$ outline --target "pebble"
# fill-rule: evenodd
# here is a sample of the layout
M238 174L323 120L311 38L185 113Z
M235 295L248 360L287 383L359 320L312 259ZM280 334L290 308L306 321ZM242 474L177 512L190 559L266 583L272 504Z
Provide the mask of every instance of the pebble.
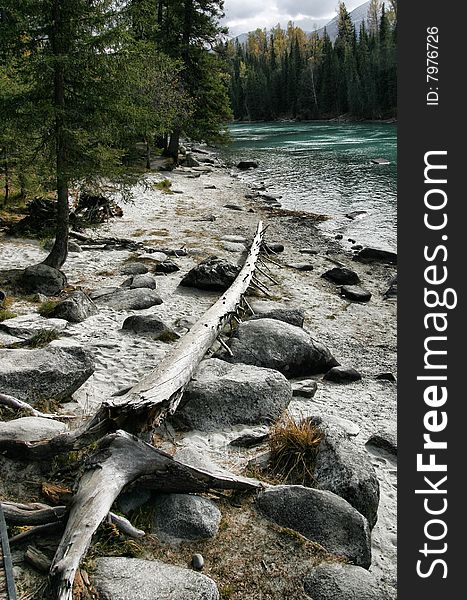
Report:
M309 263L301 262L299 263L289 263L287 266L294 269L301 271L309 271L313 270L314 266Z
M235 204L231 204L229 203L225 205L224 204L224 208L231 209L229 210L243 211L243 208L240 206Z
M196 553L192 555L192 557L191 564L193 568L194 569L199 571L203 569L204 565L204 559L202 555L197 553Z

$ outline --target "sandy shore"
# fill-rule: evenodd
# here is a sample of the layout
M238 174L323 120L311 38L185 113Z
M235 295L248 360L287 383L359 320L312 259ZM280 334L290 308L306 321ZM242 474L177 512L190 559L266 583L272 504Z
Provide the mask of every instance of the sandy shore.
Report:
M268 224L267 241L283 243L286 249L276 260L282 267L270 264L272 276L279 282L269 290L274 299L255 298L255 302L273 302L277 306L298 306L306 311L305 327L314 337L327 345L341 364L355 368L363 374L363 380L343 386L324 381L318 375L318 391L312 400L293 399L290 410L304 416L322 413L336 415L350 420L359 426L360 432L354 441L363 445L376 430L396 426L396 384L376 379L377 374L385 372L396 374L396 301L382 298L389 280L395 273L395 267L375 264L367 265L353 261L349 250L321 232L312 220L289 216L273 216L256 201L243 197L250 190L225 168L214 167L203 172L180 168L172 172L151 174L135 190L133 203L123 205L124 215L88 232L92 236L111 236L129 238L155 248L187 248L191 254L175 259L181 269L178 273L158 277L158 290L163 300L163 305L137 312L141 314L155 313L168 324L182 331L186 320L193 322L216 300L218 294L177 287L182 276L202 259L214 254L238 262L242 253L229 251L222 238L230 234L252 238L259 218ZM102 308L97 316L67 328L66 333L93 351L96 361L96 372L77 393L65 409L90 414L102 400L118 390L135 382L163 358L169 346L121 331L121 326L128 313ZM377 524L372 534L373 560L371 570L378 578L396 586L396 488L397 466L389 457L379 454L371 456L381 484L381 500ZM120 285L126 277L119 274L123 262L136 257L151 260L150 254L121 251L87 250L70 254L64 269L71 286L89 291L105 286ZM196 431L177 441L177 446L194 445L216 460L239 470L251 456L251 452L232 451L225 445L238 434L238 430L208 435ZM322 273L335 265L335 260L357 271L364 287L373 294L368 304L352 303L340 297L337 287L321 278ZM43 260L46 254L36 241L0 237L1 269L21 268ZM33 312L37 306L18 300L11 309L18 313ZM165 193L152 186L165 177L171 180L173 193ZM295 262L306 262L313 264L313 270L304 272L282 266ZM240 205L244 210L233 210L223 207L229 203ZM301 254L303 248L315 249L317 254Z

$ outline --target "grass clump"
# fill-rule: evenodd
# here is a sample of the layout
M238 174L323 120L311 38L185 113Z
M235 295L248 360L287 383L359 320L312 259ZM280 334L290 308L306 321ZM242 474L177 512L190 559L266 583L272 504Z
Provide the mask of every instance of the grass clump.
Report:
M270 453L270 470L273 475L288 483L312 486L314 482L314 470L320 444L324 436L323 432L308 419L295 420L290 414L286 414L278 420L271 429L268 441Z
M99 557L108 556L140 557L143 553L143 548L135 541L127 538L118 531L117 527L113 524L105 521L99 528L93 538L92 544L85 558L82 560L81 565L87 572L91 572L95 570L95 559Z
M0 309L0 322L13 318L17 316L17 314L7 309Z
M58 301L54 300L48 300L46 301L41 303L37 310L40 315L44 317L50 317L52 314L54 310L59 303Z
M161 181L153 184L153 188L164 192L165 193L173 193L171 189L172 183L172 181L166 178Z
M16 346L26 347L35 349L36 348L42 348L48 345L50 342L59 338L60 334L55 330L42 329L33 334L29 339L24 342L16 344Z

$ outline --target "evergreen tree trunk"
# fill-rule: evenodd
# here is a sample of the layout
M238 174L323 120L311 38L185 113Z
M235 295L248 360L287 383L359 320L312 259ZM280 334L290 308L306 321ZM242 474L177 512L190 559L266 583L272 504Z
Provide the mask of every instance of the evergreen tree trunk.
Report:
M4 175L5 179L4 190L5 197L4 198L4 204L7 205L9 201L9 193L10 189L9 182L10 175L9 171L8 152L6 148L4 148Z
M66 39L62 19L62 9L60 0L54 0L53 9L52 45L55 60L54 65L54 98L55 120L56 164L57 210L56 235L54 244L50 253L42 263L57 269L60 269L66 261L68 253L69 218L69 185L67 171L67 154L64 117L65 107L65 77L62 59L66 52Z
M164 153L165 156L172 158L175 164L178 164L179 149L180 137L180 130L176 129L171 133L169 142L166 150Z
M146 149L146 169L149 170L151 169L151 148L148 137L145 141Z

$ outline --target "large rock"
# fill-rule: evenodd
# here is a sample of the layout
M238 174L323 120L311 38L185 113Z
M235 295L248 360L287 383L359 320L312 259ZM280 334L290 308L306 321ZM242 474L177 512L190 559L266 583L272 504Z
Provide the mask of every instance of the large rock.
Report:
M224 291L229 288L240 271L240 267L236 266L225 260L214 256L205 260L189 271L182 280L180 286L200 288L199 289Z
M66 425L62 422L51 419L39 417L24 417L5 422L0 422L0 440L10 439L11 440L26 442L32 442L51 439L57 435L64 433L67 429Z
M98 309L94 302L82 291L75 291L68 295L64 300L57 304L51 313L51 317L59 318L74 323L78 323L84 321L89 317L97 314Z
M359 286L355 285L345 285L341 287L341 295L346 298L353 301L362 302L367 302L371 299L372 295L370 292Z
M326 347L312 338L309 334L302 329L281 321L272 319L261 319L241 323L228 343L233 355L225 357L229 362L250 364L278 370L287 377L297 377L326 372L338 363Z
M28 293L41 293L50 296L58 295L67 285L67 280L64 273L56 269L44 264L38 264L26 268L19 277L18 282L24 291Z
M3 321L5 322L0 323L0 330L8 334L25 340L30 338L35 334L41 331L54 331L59 333L65 330L68 325L67 321L63 319L51 318L45 318L36 313L32 314L22 315Z
M180 270L180 267L172 261L170 260L166 260L166 261L159 263L156 264L153 270L153 272L157 273L168 274L176 272Z
M104 304L107 306L116 310L137 310L149 308L155 305L160 305L162 300L155 290L147 288L139 288L135 289L120 289L111 293L98 296L93 298L97 304Z
M277 419L287 407L292 398L291 386L284 376L277 371L244 364L232 364L216 359L209 359L202 362L185 392L181 403L174 417L174 423L185 428L205 430L220 429L239 424L253 425L270 423Z
M322 545L330 552L348 559L358 566L368 568L371 563L371 550L369 529L366 519L345 500L331 492L322 490L292 485L294 486L276 486L268 489L258 495L256 503L261 512L281 526L296 530L307 538Z
M128 279L123 282L121 287L133 289L144 288L152 289L156 289L157 285L156 279L148 273L149 274L136 274L132 276Z
M103 557L96 559L96 568L92 576L93 582L101 600L132 600L136 597L140 600L219 600L219 594L215 582L208 577L192 570L164 563L158 560L148 560L120 557Z
M298 308L294 308L286 309L278 308L261 313L253 315L250 320L255 320L263 318L273 319L281 321L288 323L297 327L303 327L304 321L304 311Z
M359 251L356 257L358 261L367 262L379 262L393 264L397 264L397 253L385 250L372 248L370 247L366 247Z
M36 350L18 349L0 349L0 391L26 401L32 401L42 399L62 400L72 395L92 374L94 370L94 364L90 353L80 346L59 347L50 345L45 348Z
M187 153L186 156L184 163L184 166L191 168L200 166L200 162L193 157L191 153Z
M246 170L252 168L258 168L258 166L259 166L257 162L252 160L242 160L237 164L237 168L241 170Z
M313 419L314 423L324 431L324 436L319 447L319 451L317 455L314 474L317 487L330 491L342 497L348 502L366 518L371 529L376 523L380 495L379 484L375 470L369 456L366 451L353 442L347 434L341 428L331 425L323 426L323 421L320 417Z
M395 426L392 428L386 428L382 429L371 435L369 439L366 443L366 447L373 448L383 450L387 452L397 458L397 434Z
M125 264L122 268L120 272L125 275L132 275L143 274L148 273L149 269L144 263L138 262L131 262Z
M360 283L360 279L357 273L354 271L345 267L335 267L323 273L322 277L336 284L345 285L354 285Z
M332 368L325 374L323 379L337 383L349 383L361 380L362 376L357 370L352 367L337 366Z
M191 494L161 494L156 498L154 506L155 510L153 530L161 541L172 543L205 539L211 538L217 535L221 518L221 513L214 502L206 498Z
M164 341L174 341L180 337L176 332L155 315L133 315L125 319L121 329L132 331L136 333L149 335L154 339L161 339Z
M348 564L336 563L323 563L312 569L305 577L304 582L304 589L306 594L313 600L390 600L391 596L379 583L375 578L372 573L358 566Z

